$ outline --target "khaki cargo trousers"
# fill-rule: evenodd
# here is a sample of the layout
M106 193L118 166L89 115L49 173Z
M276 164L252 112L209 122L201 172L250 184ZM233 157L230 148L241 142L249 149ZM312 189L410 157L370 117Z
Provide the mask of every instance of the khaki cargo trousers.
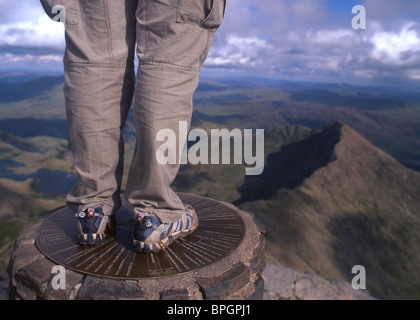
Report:
M124 145L122 131L130 108L134 100L134 121L137 139L124 196L133 207L136 214L154 214L164 223L176 222L185 209L182 202L170 186L179 171L179 164L159 164L156 159L156 152L161 142L155 140L159 130L168 129L178 132L179 121L191 122L193 96L198 84L201 67L207 56L216 30L221 25L227 0L40 0L48 16L57 21L57 13L65 12L65 30L66 46L64 58L65 85L64 90L66 107L70 158L78 176L78 183L67 195L67 204L77 213L89 207L101 206L105 214L112 215L121 207L120 195L123 171ZM134 59L136 52L139 61L136 77L134 68Z

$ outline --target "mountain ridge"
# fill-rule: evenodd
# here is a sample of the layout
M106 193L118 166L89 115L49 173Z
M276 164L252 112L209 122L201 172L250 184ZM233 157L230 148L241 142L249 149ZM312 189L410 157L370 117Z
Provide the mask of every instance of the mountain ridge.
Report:
M297 147L310 146L310 142L317 143L317 138L324 136L315 148L319 154L309 148L296 151L296 144L284 147L279 152L281 161L291 152L287 168L290 172L282 175L287 177L302 174L302 163L321 163L311 172L307 172L299 182L290 186L275 184L275 188L266 181L273 176L271 168L256 184L257 178L249 178L239 190L249 189L243 193L240 208L253 212L267 228L267 256L269 261L280 261L287 266L303 272L309 270L329 279L340 277L348 280L352 277L351 270L354 265L364 265L368 271L367 279L369 291L381 298L418 298L420 284L418 268L420 261L420 201L415 197L420 191L420 173L403 166L391 156L374 146L347 125L338 122L325 128L313 136L307 138L305 143L298 142ZM271 196L265 198L248 196L252 193L252 185L263 195L267 186ZM275 162L271 161L271 167L275 166ZM321 158L329 160L322 163Z

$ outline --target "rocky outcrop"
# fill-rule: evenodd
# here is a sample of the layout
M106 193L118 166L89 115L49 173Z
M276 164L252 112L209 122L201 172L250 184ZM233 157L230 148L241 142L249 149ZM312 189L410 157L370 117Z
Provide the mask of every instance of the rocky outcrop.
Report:
M8 300L9 294L9 288L10 278L6 271L0 273L0 300Z
M266 268L264 274L265 286L263 299L266 300L371 300L373 299L366 290L356 290L347 282L341 278L337 278L331 281L328 281L312 273L300 273L292 269L282 266L271 264L266 264Z

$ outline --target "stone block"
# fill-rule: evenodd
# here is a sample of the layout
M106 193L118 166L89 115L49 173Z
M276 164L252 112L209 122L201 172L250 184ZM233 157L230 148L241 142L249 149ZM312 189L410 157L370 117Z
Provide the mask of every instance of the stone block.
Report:
M46 300L74 300L77 295L79 287L82 282L84 275L74 272L70 270L65 270L65 289L54 289L51 284L51 280L46 290L44 298Z
M169 290L161 292L160 293L160 300L188 300L189 297L188 292L186 289L180 289L178 290Z
M240 289L250 282L250 269L241 263L236 263L230 270L218 277L198 279L197 283L200 287L206 300L215 300L224 299L236 291Z
M19 271L14 278L17 284L16 289L17 295L24 299L31 299L42 298L44 294L47 287L48 280L51 278L52 274L51 272L54 264L45 258L32 263L30 265L26 266Z
M77 297L78 300L144 300L145 298L144 291L139 287L135 281L130 281L111 279L104 278L92 276L87 276L83 284L79 290Z
M13 279L17 272L18 273L20 269L34 262L38 261L42 257L41 253L34 244L28 245L19 246L12 252L9 264L7 270L11 278Z

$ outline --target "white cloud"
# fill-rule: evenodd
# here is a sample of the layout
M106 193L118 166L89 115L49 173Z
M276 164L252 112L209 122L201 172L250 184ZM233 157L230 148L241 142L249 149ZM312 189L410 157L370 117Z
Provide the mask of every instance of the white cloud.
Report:
M420 7L420 5L408 0L367 0L361 3L367 6L367 30L353 30L351 24L353 16L351 11L353 5L349 4L348 13L334 13L326 8L327 1L319 0L286 0L282 1L272 0L264 0L264 5L260 5L253 0L230 0L230 7L238 11L228 10L225 23L216 35L216 41L205 67L217 66L234 71L239 68L261 76L265 74L274 74L280 77L298 75L304 80L308 78L334 78L338 81L351 82L365 81L378 82L390 81L395 83L395 79L409 79L414 80L419 78L418 66L420 65L420 30L417 26L419 18L413 15L413 10ZM394 10L388 10L388 4Z
M392 64L402 65L410 63L414 59L419 59L420 55L420 36L418 32L412 29L416 24L414 23L410 23L403 26L400 32L391 31L385 32L378 32L372 37L371 41L374 46L372 53L373 58Z
M6 0L0 0L0 67L6 70L20 69L47 70L62 70L62 58L65 45L63 24L52 21L45 13L39 0L12 1Z
M13 63L19 63L23 62L28 63L47 64L52 63L61 63L63 59L62 60L62 56L58 55L49 54L43 55L35 55L27 53L28 54L18 54L20 55L9 53L3 53L5 54L0 54L0 63L8 64Z
M206 66L241 66L254 67L263 63L261 58L269 51L273 50L273 48L266 40L256 37L242 37L234 35L228 35L224 46L212 51L206 62Z
M320 30L308 30L306 34L305 40L310 43L314 43L322 45L326 45L335 44L335 45L342 44L348 44L354 46L355 42L358 42L358 37L353 30L349 29L338 29L334 30L326 29L322 29Z
M54 22L45 15L41 15L32 20L25 20L19 21L9 24L0 24L0 45L40 47L47 47L64 48L64 28L62 23Z

